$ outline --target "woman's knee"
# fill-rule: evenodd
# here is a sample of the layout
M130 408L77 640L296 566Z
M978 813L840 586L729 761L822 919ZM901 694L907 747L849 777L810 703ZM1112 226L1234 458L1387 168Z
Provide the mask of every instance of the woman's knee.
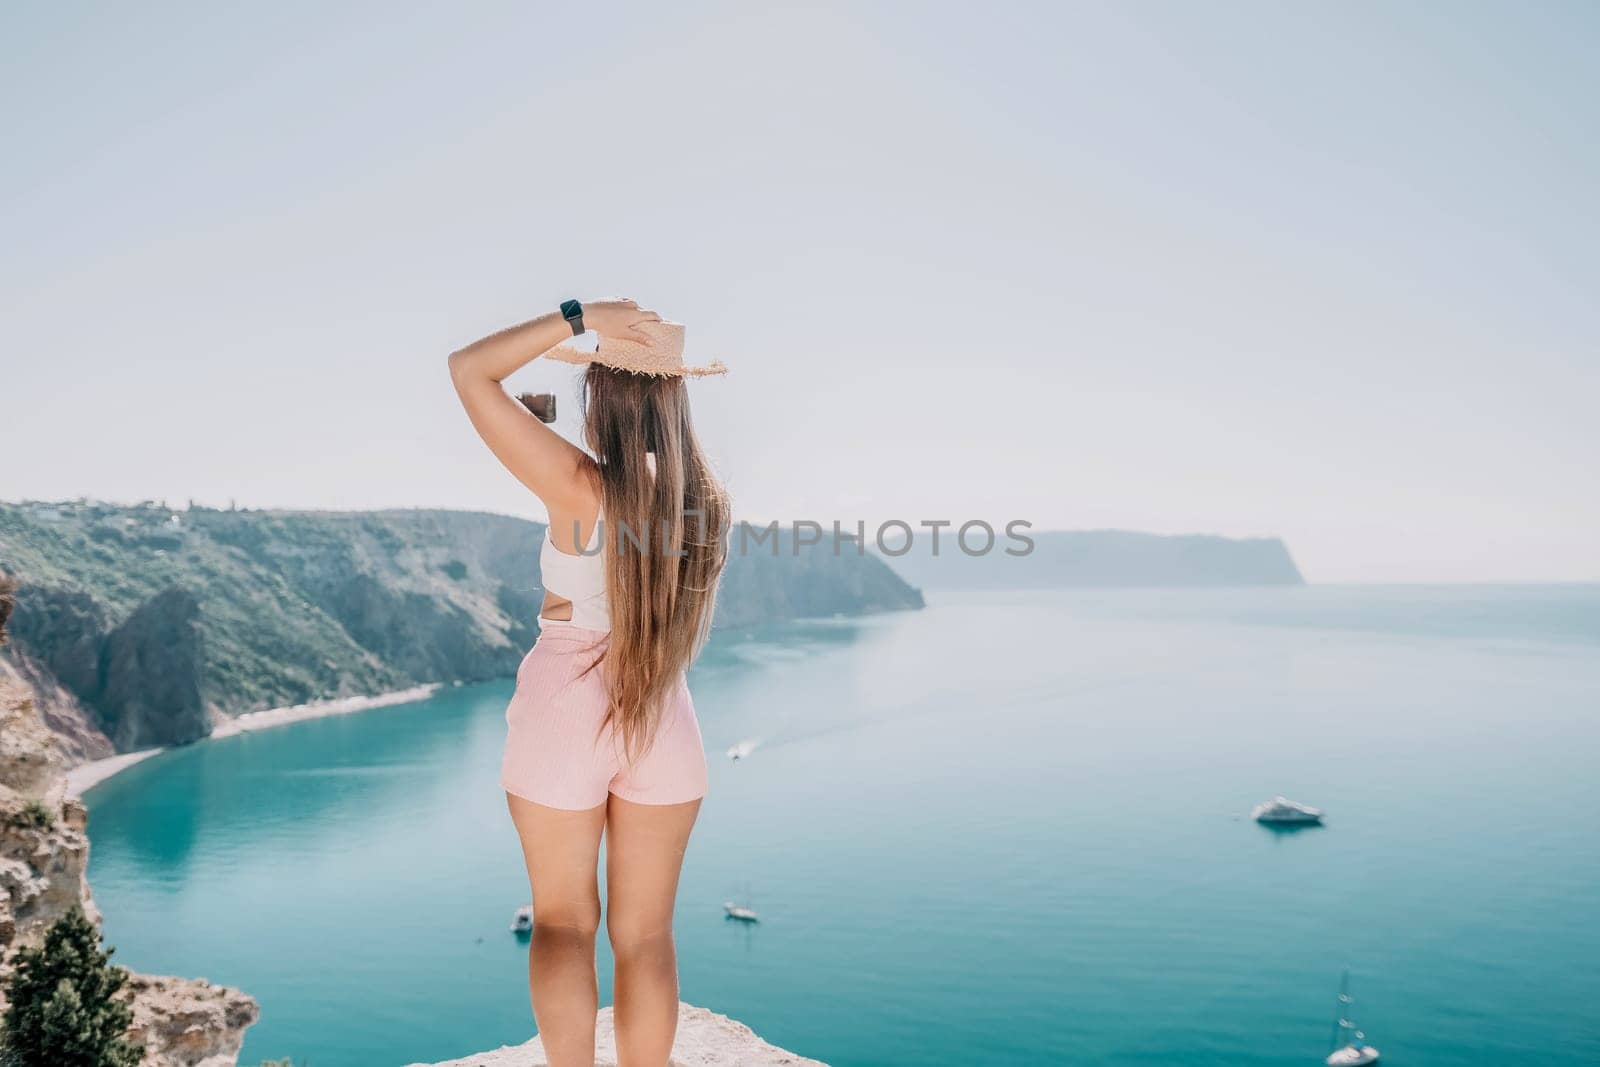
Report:
M592 939L596 935L600 921L601 910L599 900L589 901L573 901L553 902L541 906L536 900L533 917L535 930L547 933L567 933Z
M671 916L635 916L613 910L608 911L606 918L607 932L614 956L620 957L673 950L673 935Z

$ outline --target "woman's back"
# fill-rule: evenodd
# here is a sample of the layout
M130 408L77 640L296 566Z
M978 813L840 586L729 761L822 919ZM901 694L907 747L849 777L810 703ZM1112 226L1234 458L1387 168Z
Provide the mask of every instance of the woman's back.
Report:
M590 537L579 553L569 553L557 547L554 536L554 521L547 530L540 552L540 579L547 596L539 617L539 624L564 623L590 630L610 633L611 623L607 594L606 563L601 549L603 520L597 517Z

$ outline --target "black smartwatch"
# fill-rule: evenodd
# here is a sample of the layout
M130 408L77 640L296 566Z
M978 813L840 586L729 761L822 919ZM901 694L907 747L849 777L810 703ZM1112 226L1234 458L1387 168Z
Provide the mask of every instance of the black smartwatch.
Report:
M575 299L569 299L560 305L561 314L571 328L574 335L579 335L585 332L585 327L583 321L583 309L581 303Z

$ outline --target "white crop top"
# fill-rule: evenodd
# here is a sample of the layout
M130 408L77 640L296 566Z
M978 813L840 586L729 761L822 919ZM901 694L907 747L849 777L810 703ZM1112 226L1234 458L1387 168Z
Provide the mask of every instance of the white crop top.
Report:
M604 552L600 551L602 518L598 516L584 555L574 555L561 551L552 544L548 528L540 554L541 581L545 590L571 602L571 619L559 620L539 616L540 623L566 624L607 633L612 629L607 600Z

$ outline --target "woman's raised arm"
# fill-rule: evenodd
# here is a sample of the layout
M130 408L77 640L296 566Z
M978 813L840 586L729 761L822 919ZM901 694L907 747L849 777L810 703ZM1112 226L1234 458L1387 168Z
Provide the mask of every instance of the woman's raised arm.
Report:
M448 362L453 383L472 424L493 453L508 470L549 507L565 509L587 492L583 471L587 458L583 452L534 416L502 387L503 380L544 352L571 336L570 326L558 312L552 312L521 324L503 329L451 354ZM602 334L648 343L649 338L632 328L640 322L658 320L659 316L629 300L610 300L584 305L583 316L586 327Z

